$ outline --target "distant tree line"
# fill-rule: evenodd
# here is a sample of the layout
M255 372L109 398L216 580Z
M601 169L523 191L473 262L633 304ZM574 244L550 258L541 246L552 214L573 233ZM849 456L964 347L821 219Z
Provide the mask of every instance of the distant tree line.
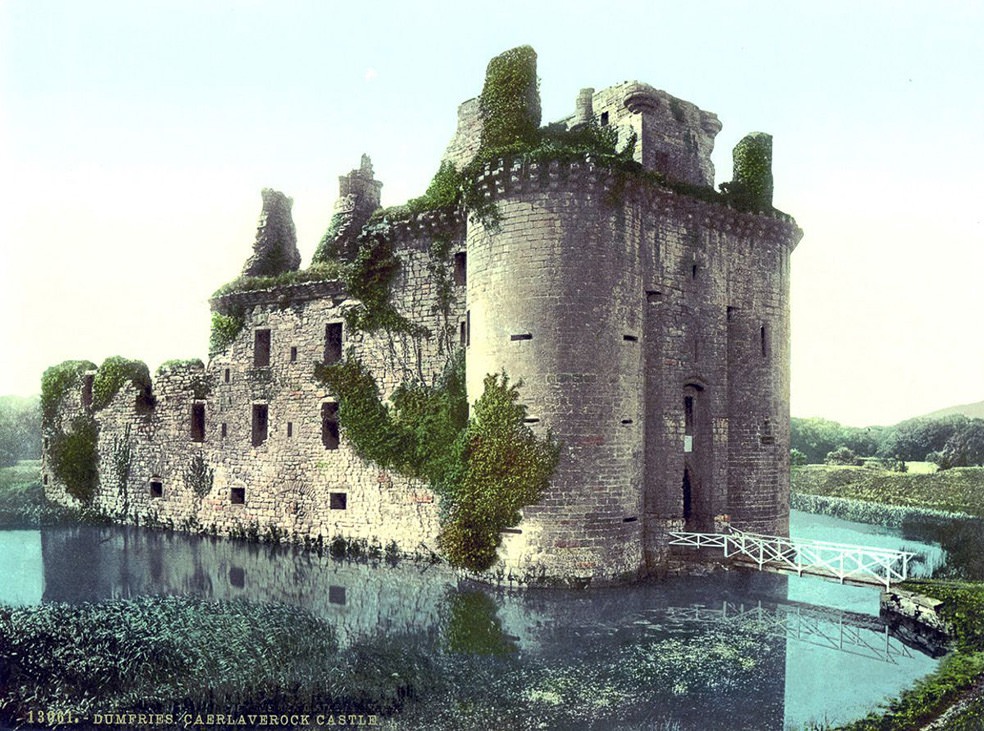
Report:
M38 397L27 398L4 396L0 398L0 466L10 466L21 460L35 460L40 458L41 446L41 417Z
M923 417L910 419L888 427L849 427L830 420L815 418L791 418L791 443L794 464L819 463L851 464L858 463L861 457L875 457L884 460L889 467L896 468L908 461L933 461L942 469L961 466L984 466L984 419L967 417L962 415L949 415L943 417L931 418Z

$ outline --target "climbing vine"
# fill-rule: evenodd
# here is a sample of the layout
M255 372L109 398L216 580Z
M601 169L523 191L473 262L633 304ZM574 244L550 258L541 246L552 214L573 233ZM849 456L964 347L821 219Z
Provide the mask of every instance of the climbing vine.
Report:
M212 313L211 328L209 346L209 356L213 357L229 348L246 325L245 314L239 311L227 315L217 311Z
M394 393L389 406L381 401L375 379L351 351L342 362L316 368L316 376L339 398L339 421L347 439L361 458L405 475L426 480L441 497L441 533L438 541L450 564L481 572L494 564L502 530L519 522L521 508L539 500L557 463L559 452L553 438L538 439L524 423L526 409L519 401L519 384L510 384L506 374L486 376L483 392L469 421L463 355L460 350L433 386L417 383L400 385Z
M103 361L95 375L92 387L92 410L100 410L108 406L124 384L128 381L141 390L141 399L146 400L150 398L151 381L148 367L142 361L126 359L120 356L110 356Z
M90 504L94 496L98 480L98 427L92 415L85 414L77 416L71 421L68 431L57 430L50 438L48 454L52 470L57 479L64 484L68 494L86 505Z
M728 183L722 183L720 187L729 197L736 207L747 210L766 210L772 208L773 187L772 164L772 137L764 133L752 133L743 138L735 147L733 151L734 179Z
M517 144L530 144L535 143L541 119L541 109L536 69L537 55L531 46L521 46L505 52L491 59L487 67L485 81L479 101L479 112L482 122L481 147L489 149Z
M40 399L43 418L47 422L52 422L57 416L59 404L66 394L81 387L83 375L88 371L96 370L96 366L93 362L85 360L72 360L50 367L44 371L42 378Z
M118 494L117 499L121 516L126 517L129 513L129 480L132 464L131 428L130 424L126 424L122 436L113 436L112 460Z
M186 486L199 498L203 498L207 496L213 487L214 481L214 471L209 465L203 454L200 451L193 456L184 470L183 477Z

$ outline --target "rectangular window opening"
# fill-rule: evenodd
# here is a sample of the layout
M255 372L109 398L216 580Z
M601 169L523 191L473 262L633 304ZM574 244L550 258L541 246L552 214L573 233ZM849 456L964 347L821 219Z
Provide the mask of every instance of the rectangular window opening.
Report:
M623 336L623 340L627 342L638 342L639 338L635 335L626 334L624 335Z
M512 534L522 534L522 530L517 528L505 528L501 530L501 533Z
M691 396L685 396L684 400L685 412L685 436L691 436L694 434L694 398Z
M48 484L49 478L47 474L46 473L43 477L43 484L46 485Z
M224 369L224 382L229 384L230 380L230 370L231 369L228 368Z
M607 126L609 122L609 113L610 112L606 111L601 113L600 118L600 126Z
M638 518L635 516L631 516L629 517L625 517L622 522L625 523L630 523L637 522Z
M465 326L465 346L468 347L470 346L470 310L466 311Z
M343 337L343 328L342 323L328 323L326 327L324 358L324 364L332 364L340 361L342 357Z
M191 409L191 440L197 442L203 442L205 438L205 403L193 403Z
M287 422L287 437L290 438L293 436L293 426L292 422Z
M524 423L531 424L535 424L540 422L540 418L538 417L528 417L524 418Z
M163 485L161 481L156 480L152 480L149 485L150 493L150 497L153 499L159 499L163 497Z
M663 297L662 292L653 290L647 290L646 295L647 303L652 304L658 304L662 301Z
M728 306L726 312L726 318L728 322L733 322L736 315L736 310L738 309L732 306Z
M462 320L459 324L459 344L461 347L465 347L467 342L467 325L465 320Z
M630 419L622 419L621 422L622 425L629 425L634 423L633 419L629 418Z
M223 438L227 437L227 423L222 423L220 428L221 436Z
M254 447L262 445L267 440L268 434L268 404L253 404L252 409L252 425L251 442Z
M297 356L298 352L296 346L292 346L290 350L290 363L297 363Z
M467 282L467 265L466 252L459 252L454 254L454 268L453 275L455 286L464 286Z
M697 264L693 264L691 270L691 275L692 279L696 279L697 278L698 270L698 266Z
M340 440L339 435L338 410L338 404L333 402L326 402L322 404L322 438L323 444L326 449L333 450L338 449Z
M270 365L271 340L271 331L268 329L256 329L254 337L254 367L266 367Z
M328 591L328 600L330 604L342 605L346 605L346 588L342 586L330 585Z
M511 341L520 341L531 340L533 337L532 333L521 333L513 334L509 337Z
M245 505L245 487L232 487L230 490L230 503L236 505Z
M330 504L329 506L331 510L347 510L347 493L343 492L330 492Z
M246 573L244 568L236 566L231 566L229 572L229 584L235 588L245 588L245 577Z
M768 353L767 332L767 327L763 324L760 329L760 340L761 356L766 357Z

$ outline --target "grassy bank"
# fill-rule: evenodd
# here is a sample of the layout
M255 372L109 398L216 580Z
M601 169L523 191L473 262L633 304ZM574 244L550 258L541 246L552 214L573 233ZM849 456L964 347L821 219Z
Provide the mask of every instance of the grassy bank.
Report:
M819 465L808 465L792 469L791 488L793 493L844 498L894 506L962 513L984 518L984 468L958 468L930 473L901 473L867 467Z
M208 601L194 598L152 597L81 605L49 604L20 608L0 607L0 727L27 721L32 709L79 719L82 727L94 722L94 714L138 712L180 716L187 713L303 713L318 709L351 713L393 713L407 700L440 680L406 641L398 646L384 638L339 651L333 628L324 620L293 606Z
M947 712L945 719L936 728L952 731L967 731L984 729L984 698L977 692L984 678L984 582L942 582L931 580L913 580L902 584L903 588L942 600L941 614L953 626L952 650L936 671L893 700L887 707L851 724L841 727L845 731L917 731Z

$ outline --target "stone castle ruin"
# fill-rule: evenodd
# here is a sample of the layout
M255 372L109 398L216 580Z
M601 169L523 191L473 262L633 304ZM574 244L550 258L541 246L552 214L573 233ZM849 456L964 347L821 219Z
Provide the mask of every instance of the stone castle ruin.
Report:
M532 115L536 143L492 147L489 80L481 98L460 105L456 132L442 160L442 173L468 171L450 204L379 210L381 188L368 157L340 181L340 197L311 267L301 271L288 197L265 190L255 246L241 278L214 295L211 360L166 363L152 379L140 362L111 359L98 368L84 361L59 365L45 374L43 479L48 498L67 505L86 504L124 520L163 523L183 529L304 541L362 541L405 553L439 550L442 496L426 481L359 455L346 428L344 399L313 374L313 366L357 358L373 376L385 401L404 383L436 383L449 363L463 354L468 403L475 405L489 374L504 373L519 387L524 429L557 445L559 457L546 488L521 511L521 521L497 531L496 563L484 575L492 580L580 585L615 583L660 570L668 556L667 531L736 529L781 535L789 533L789 257L802 235L792 218L772 208L771 137L756 132L735 147L735 175L716 192L710 155L721 124L715 115L648 85L629 81L600 91L582 89L570 118L540 129L538 100L512 105ZM381 316L372 315L381 280L389 281ZM570 142L588 138L612 143L600 152ZM68 463L65 454L90 454L88 468ZM363 288L353 286L350 272L361 267Z

